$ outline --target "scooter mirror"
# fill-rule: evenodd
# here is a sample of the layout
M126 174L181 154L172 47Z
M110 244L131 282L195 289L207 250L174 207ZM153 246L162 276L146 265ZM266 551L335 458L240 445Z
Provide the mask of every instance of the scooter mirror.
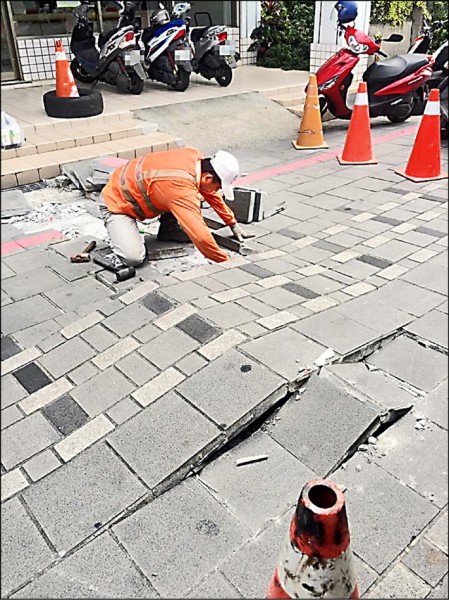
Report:
M391 34L389 38L384 39L381 41L388 42L395 42L395 43L399 42L403 40L403 35L394 33L395 34Z

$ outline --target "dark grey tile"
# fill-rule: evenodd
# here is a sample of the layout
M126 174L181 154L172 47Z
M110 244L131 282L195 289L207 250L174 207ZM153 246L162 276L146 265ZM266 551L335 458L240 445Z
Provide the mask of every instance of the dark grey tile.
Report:
M66 394L54 402L43 409L43 413L56 429L66 436L83 425L88 421L88 416L84 410L77 404L70 395Z
M275 274L273 272L267 269L265 269L257 265L257 264L250 263L239 267L239 268L244 271L253 275L260 278L266 278L271 277Z
M448 234L445 232L440 231L425 227L426 226L421 226L415 229L416 232L435 237L440 238L444 237Z
M296 283L291 282L281 286L285 289L291 292L301 296L307 299L315 299L320 295L315 292Z
M197 315L192 315L177 325L177 327L201 343L206 343L219 336L223 332L220 328L212 325Z
M286 236L296 240L307 236L304 234L293 230L291 229L282 229L278 231L278 233L284 236Z
M163 296L155 292L151 292L142 299L141 302L143 305L158 315L162 314L168 311L175 306L175 303L171 301Z
M1 338L1 361L5 360L17 354L22 351L19 345L8 335Z
M398 225L402 224L402 221L381 215L380 215L373 217L372 221L375 221L394 226L398 226Z
M364 255L357 257L358 258L356 259L362 262L379 268L379 269L383 269L388 267L392 265L393 263L394 262L388 260L369 255Z
M12 373L19 382L30 394L33 393L47 385L52 381L40 367L36 363L32 362Z
M312 245L315 246L315 247L335 253L339 253L345 251L347 248L343 246L329 242L325 240L319 240Z
M446 203L444 202L448 201L443 198L436 196L435 196L428 194L422 194L422 198L427 200L436 202L441 203Z

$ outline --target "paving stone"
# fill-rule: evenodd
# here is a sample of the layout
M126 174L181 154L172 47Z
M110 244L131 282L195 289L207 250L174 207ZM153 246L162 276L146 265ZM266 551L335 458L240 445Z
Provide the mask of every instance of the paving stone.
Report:
M170 300L159 293L155 292L151 292L144 297L141 301L143 305L157 315L160 315L172 309L176 304Z
M255 322L252 322L239 326L238 330L242 332L242 333L250 338L257 338L266 334L266 329L262 327L262 326Z
M290 229L286 228L288 229L282 229L278 231L279 234L283 236L289 237L295 240L300 239L307 236L305 234L298 232L294 230Z
M197 348L200 344L174 327L155 338L150 342L140 348L139 352L146 358L160 369L163 370L176 362L181 358L193 351Z
M30 579L38 572L49 565L55 558L52 552L18 499L14 498L3 504L1 513L2 529L2 587L1 594L3 598L10 592Z
M61 378L44 387L25 398L19 402L20 408L28 415L44 407L72 389L73 385L65 378Z
M203 316L224 329L229 329L250 321L255 317L252 313L234 303L225 303L227 304L217 306L203 311Z
M215 571L207 577L199 586L194 588L191 593L185 596L185 598L205 599L212 598L220 598L225 599L234 598L242 598L241 594L236 589L219 571Z
M36 413L23 419L2 432L2 462L6 469L11 469L30 457L59 440L59 435L40 413Z
M126 337L117 342L117 343L92 359L92 363L101 370L103 370L117 362L120 358L130 354L140 347L140 345L136 340L131 337Z
M10 256L2 257L2 261L19 275L29 272L35 271L45 267L56 267L61 264L66 262L65 260L55 254L47 248L36 248ZM3 236L4 226L2 226L2 234Z
M373 220L382 223L394 226L398 226L403 222L399 220L389 217L387 217L383 215L378 215L374 217L373 216Z
M191 300L199 298L208 295L208 290L204 287L192 281L188 281L169 286L164 288L164 293L180 303L185 303Z
M55 445L54 449L62 459L63 461L67 462L109 433L114 430L115 426L104 414L101 414L67 436L62 441Z
M418 399L416 403L416 414L422 414L445 429L448 430L448 381L447 379L434 389L431 393L424 397Z
M278 275L259 281L258 284L261 287L265 289L269 289L280 286L282 285L290 282L289 278L282 275Z
M13 376L12 374L8 374L1 377L1 406L2 410L22 399L27 395L27 391L23 388Z
M291 265L288 261L281 258L272 258L270 259L263 260L260 264L261 267L272 272L274 275L271 277L279 276L279 277L291 270ZM258 284L264 286L262 287L267 287L267 282L268 284L270 278L265 278L261 281L257 281Z
M120 425L128 420L140 411L141 407L136 404L131 398L125 398L120 401L110 409L106 413L108 417L114 421L118 425Z
M63 336L58 333L56 333L39 343L39 347L44 354L50 351L65 342L67 340Z
M128 305L142 298L149 293L153 292L159 285L152 281L147 281L142 284L135 287L135 288L121 296L120 301L127 305Z
M405 555L402 562L410 569L434 588L448 571L448 557L431 543L424 538L412 547L409 553Z
M246 440L205 467L201 473L201 480L214 489L219 500L254 533L258 531L275 516L286 510L298 500L298 481L306 481L316 478L316 474L293 456L265 433L259 433ZM268 455L269 460L249 465L236 467L236 461L246 456ZM263 502L258 501L262 495L264 499ZM285 477L285 473L289 473L289 477Z
M267 316L272 314L276 312L276 309L274 307L267 305L252 297L247 297L237 301L237 305L238 304L249 310L259 316Z
M104 319L104 316L97 312L93 312L85 317L68 325L62 329L60 333L66 338L69 339L92 327Z
M50 300L65 312L76 310L85 304L87 299L91 302L95 302L109 297L111 293L110 289L91 277L88 277L62 286L55 290L47 291L45 294L49 300Z
M13 405L6 408L1 411L1 429L4 429L15 423L23 418L23 413L14 405Z
M299 293L292 293L295 288L296 284L290 283L284 285L293 287L292 291L288 291L285 286L273 288L263 291L255 295L255 299L270 305L280 310L288 308L304 300L304 296L299 296Z
M112 406L118 401L132 393L135 388L133 384L113 367L109 367L91 379L72 390L71 395L86 413L91 417L98 415Z
M79 385L90 379L100 371L90 362L88 362L68 373L68 377L75 385Z
M425 535L426 539L428 539L435 546L441 550L447 555L448 553L448 514L446 509L441 514L436 521Z
M139 386L143 385L149 381L158 374L158 370L141 356L135 352L130 354L117 362L114 366L118 369Z
M55 378L59 378L95 355L95 351L85 342L79 338L74 338L59 346L43 356L39 360L40 364Z
M193 314L197 313L197 309L193 306L189 304L185 304L172 310L156 319L154 323L159 329L165 331L175 326Z
M260 287L256 284L249 284L243 288L237 288L226 290L216 293L211 296L212 299L218 302L223 303L236 300L247 296L251 293L259 291ZM212 305L216 307L216 304Z
M378 413L376 409L361 402L344 390L323 377L313 376L307 383L299 401L290 401L278 413L280 420L269 429L269 434L280 444L320 476L324 477L372 422ZM332 412L328 409L332 405Z
M447 377L447 357L441 353L422 346L415 341L403 336L396 339L372 355L367 359L369 363L412 385L417 388L427 392L431 391Z
M283 386L284 380L273 374L235 350L231 350L178 386L178 391L194 405L221 427L229 427L246 416L249 411L253 410L264 402L270 402L269 398L283 393ZM239 395L235 394L235 389L239 389ZM214 384L211 388L211 380Z
M22 348L18 345L10 335L1 337L1 362L21 352Z
M344 246L329 242L326 240L319 240L313 244L316 247L330 252L337 253L341 252L345 250L345 246Z
M134 392L131 396L144 408L174 388L185 379L185 376L176 369L170 367L169 369L165 370L139 389Z
M51 319L44 322L15 333L14 336L19 343L24 347L29 347L38 344L40 344L51 336L59 331L61 327L56 320Z
M448 296L448 270L447 266L445 267L433 264L423 264L410 271L403 278L404 280L422 287L429 290Z
M432 504L374 463L369 463L358 454L347 462L344 470L340 468L332 477L348 488L348 503L350 511L351 543L355 552L367 563L379 573L383 572L410 542L413 537L417 536L436 514L437 510ZM384 596L374 596L379 598Z
M118 311L104 320L102 324L119 337L125 337L140 328L146 325L152 321L154 317L154 313L138 303L134 303Z
M357 298L344 303L335 308L335 312L377 332L382 335L384 335L401 328L408 324L412 318L408 314L389 306L382 306L382 310L379 310L379 305L375 301L376 293L361 298Z
M224 508L195 480L189 479L158 498L113 528L120 541L144 573L162 596L181 596L185 594L215 566L217 556L227 556L243 542L247 533L235 518ZM185 552L175 554L172 550L172 541L174 537ZM173 569L176 569L177 577L173 580ZM151 574L158 573L157 577Z
M385 243L373 250L373 254L374 254L378 257L395 263L409 256L419 250L419 246L409 244L394 239L386 243Z
M61 311L52 304L46 299L39 295L34 297L25 299L3 307L2 310L2 331L5 335L17 332L53 318L61 314ZM19 343L23 345L21 341L18 339Z
M186 473L196 461L196 457L216 439L220 432L216 427L175 393L170 392L123 426L109 437L109 442L116 451L132 469L150 488L154 489L182 468Z
M219 328L211 325L206 321L197 315L192 315L177 325L178 328L192 337L200 343L205 344L219 336L223 331Z
M208 363L203 357L196 353L192 353L180 360L176 365L179 370L186 375L189 376L195 373Z
M271 271L258 265L253 263L249 263L238 268L257 277L262 279L270 277L275 274Z
M30 394L51 383L51 380L36 363L32 362L12 373L19 382Z
M85 451L71 462L34 485L24 495L26 501L39 523L59 552L66 552L95 532L97 523L105 524L146 493L146 489L126 467L120 459L115 456L111 450L102 443Z
M293 314L287 311L280 311L275 314L261 318L256 320L256 322L264 327L269 330L274 330L285 326L295 321L297 321L297 317Z
M291 381L295 379L303 368L308 365L313 365L315 359L322 354L325 348L289 328L285 328L269 334L240 346L242 351L288 380Z
M399 265L393 265L389 267L378 272L376 276L389 280L393 280L407 273L409 269L407 267Z
M41 353L39 349L35 347L31 347L24 350L2 361L1 366L1 372L2 376L8 374L13 371L41 356Z
M1 489L1 502L3 502L19 492L26 488L29 484L23 473L21 469L17 468L7 473L2 464Z
M367 594L367 598L422 598L426 596L432 588L401 563L399 563L386 575L387 576Z
M379 258L375 256L367 255L362 255L355 259L365 263L379 268L380 269L384 269L394 264L390 261Z
M366 590L375 582L378 577L377 573L359 557L353 552L353 558L358 588L360 595L364 597Z
M406 326L405 330L417 336L422 339L427 340L444 348L448 349L448 324L447 319L439 310L433 310L422 317L413 321Z
M88 416L82 408L74 401L70 395L66 394L54 402L43 409L43 413L53 426L64 436L69 434L83 425L88 421Z
M416 232L429 236L438 237L436 238L441 238L445 237L446 233L442 231L440 231L423 226L420 226L416 228Z
M406 313L419 317L441 304L444 300L444 296L423 288L417 286L402 280L396 280L385 285L371 294L370 299L382 305L382 310L385 305L394 307Z
M44 268L21 275L7 279L2 284L2 289L15 301L21 300L56 288L60 288L66 284L64 280L50 270Z
M59 467L61 463L54 453L50 450L46 450L25 463L23 467L32 481L36 481L42 478Z
M199 349L199 353L209 360L214 360L230 349L242 343L246 340L246 337L238 331L234 330L229 330L214 340Z
M446 573L446 575L440 583L430 594L426 596L426 598L433 599L439 599L448 597L449 593L448 584L448 576Z
M63 561L55 565L42 575L34 580L13 596L15 598L67 598L71 597L88 598L152 598L156 596L153 588L137 569L119 546L107 532L91 542ZM67 588L67 582L70 582L70 592Z

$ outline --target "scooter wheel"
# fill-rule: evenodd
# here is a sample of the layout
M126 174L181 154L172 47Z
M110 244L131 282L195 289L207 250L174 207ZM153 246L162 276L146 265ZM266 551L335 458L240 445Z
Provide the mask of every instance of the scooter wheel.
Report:
M43 98L44 108L48 116L59 118L80 118L94 116L102 113L104 108L103 103L103 97L99 91L91 89L79 89L79 97L60 97L56 96L56 91L50 91L44 94Z
M169 85L173 90L182 92L186 90L189 86L190 82L190 73L181 68L178 69L176 83Z
M229 86L232 81L233 73L232 75L232 70L228 64L223 64L219 67L218 74L215 78L217 82L221 87L225 87Z
M86 84L94 83L95 78L87 73L79 63L78 59L74 58L71 62L70 67L72 73L75 79L80 82Z
M413 105L403 103L395 106L392 112L386 115L390 122L395 123L400 123L404 122L409 119L412 114L413 110Z
M143 80L139 77L135 71L128 71L129 79L130 82L128 88L130 93L136 95L137 95L141 94L144 89L144 80Z

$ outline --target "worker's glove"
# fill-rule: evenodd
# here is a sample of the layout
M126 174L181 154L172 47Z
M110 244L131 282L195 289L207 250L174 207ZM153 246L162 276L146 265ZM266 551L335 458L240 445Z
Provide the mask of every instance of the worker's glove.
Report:
M245 232L243 228L238 224L237 224L230 226L231 229L235 238L241 243L246 239L255 237L255 234L250 232Z

